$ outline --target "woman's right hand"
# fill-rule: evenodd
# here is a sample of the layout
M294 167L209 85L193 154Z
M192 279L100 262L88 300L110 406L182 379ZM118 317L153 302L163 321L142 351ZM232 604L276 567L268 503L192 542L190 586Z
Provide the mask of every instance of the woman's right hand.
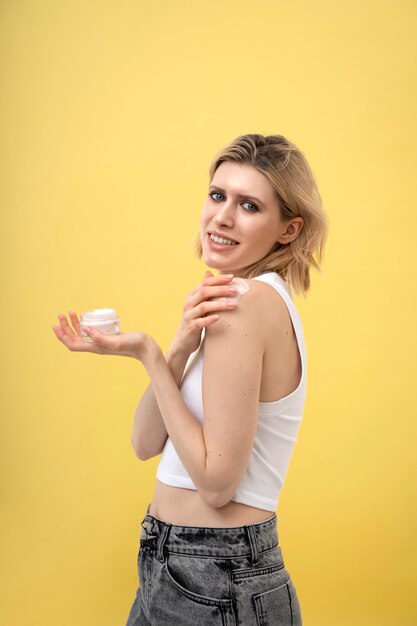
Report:
M228 275L222 274L215 276L210 271L207 271L204 280L194 289L188 294L185 302L179 327L172 343L182 352L187 354L188 356L198 348L200 344L202 329L216 322L221 311L230 311L237 307L237 300L228 300L228 297L235 298L237 291L233 286L228 284L233 280L233 275ZM210 300L216 298L216 302ZM234 288L234 293L230 290Z

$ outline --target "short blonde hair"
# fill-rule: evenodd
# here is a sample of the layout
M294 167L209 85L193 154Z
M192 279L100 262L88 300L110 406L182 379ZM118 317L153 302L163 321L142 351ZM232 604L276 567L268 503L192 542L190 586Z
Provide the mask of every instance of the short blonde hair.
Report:
M281 218L285 221L301 216L304 222L300 231L294 240L285 244L277 242L265 257L245 268L244 277L251 278L268 271L277 272L297 294L301 293L305 297L310 287L310 266L314 267L319 273L328 232L328 218L322 207L322 202L313 173L302 152L292 143L281 135L264 136L259 134L246 134L238 137L216 154L209 168L210 183L219 164L225 161L231 161L251 165L267 176L272 185L280 206ZM197 258L201 259L202 253L200 231L194 239L194 250Z

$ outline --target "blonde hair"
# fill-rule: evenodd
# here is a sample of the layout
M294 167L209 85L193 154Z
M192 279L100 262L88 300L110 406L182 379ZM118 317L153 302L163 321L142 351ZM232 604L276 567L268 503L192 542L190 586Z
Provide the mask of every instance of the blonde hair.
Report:
M296 146L281 135L264 136L259 134L246 134L238 137L216 154L209 168L210 183L219 164L225 161L231 161L251 165L267 176L272 185L280 206L281 218L285 221L301 216L304 222L296 238L291 242L284 244L277 242L263 258L247 267L242 276L250 278L269 271L277 272L297 294L301 293L305 297L310 287L310 267L313 266L319 273L328 232L328 219L322 207L322 201L312 171L303 154ZM202 252L200 231L194 239L194 253L201 260Z

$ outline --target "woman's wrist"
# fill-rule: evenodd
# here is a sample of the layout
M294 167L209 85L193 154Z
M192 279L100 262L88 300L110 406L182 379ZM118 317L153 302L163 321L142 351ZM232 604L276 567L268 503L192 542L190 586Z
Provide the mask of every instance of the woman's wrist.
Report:
M172 341L170 346L166 354L167 360L172 358L177 359L181 359L185 358L186 360L190 356L191 352L185 348L182 342L175 336Z
M166 361L171 372L178 386L180 385L186 365L188 360L189 354L180 349L179 347L171 346L167 352L165 356Z
M134 357L141 361L145 368L152 362L158 359L163 354L161 348L151 335L146 335L144 339L143 344L141 347L140 353L135 354Z

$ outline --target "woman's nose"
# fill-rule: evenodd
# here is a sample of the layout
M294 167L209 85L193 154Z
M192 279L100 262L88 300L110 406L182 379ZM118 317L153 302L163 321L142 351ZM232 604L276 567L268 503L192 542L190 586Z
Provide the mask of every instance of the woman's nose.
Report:
M231 201L225 201L222 205L218 207L216 212L215 221L219 224L223 223L228 224L232 224L234 219L233 214L233 207Z

